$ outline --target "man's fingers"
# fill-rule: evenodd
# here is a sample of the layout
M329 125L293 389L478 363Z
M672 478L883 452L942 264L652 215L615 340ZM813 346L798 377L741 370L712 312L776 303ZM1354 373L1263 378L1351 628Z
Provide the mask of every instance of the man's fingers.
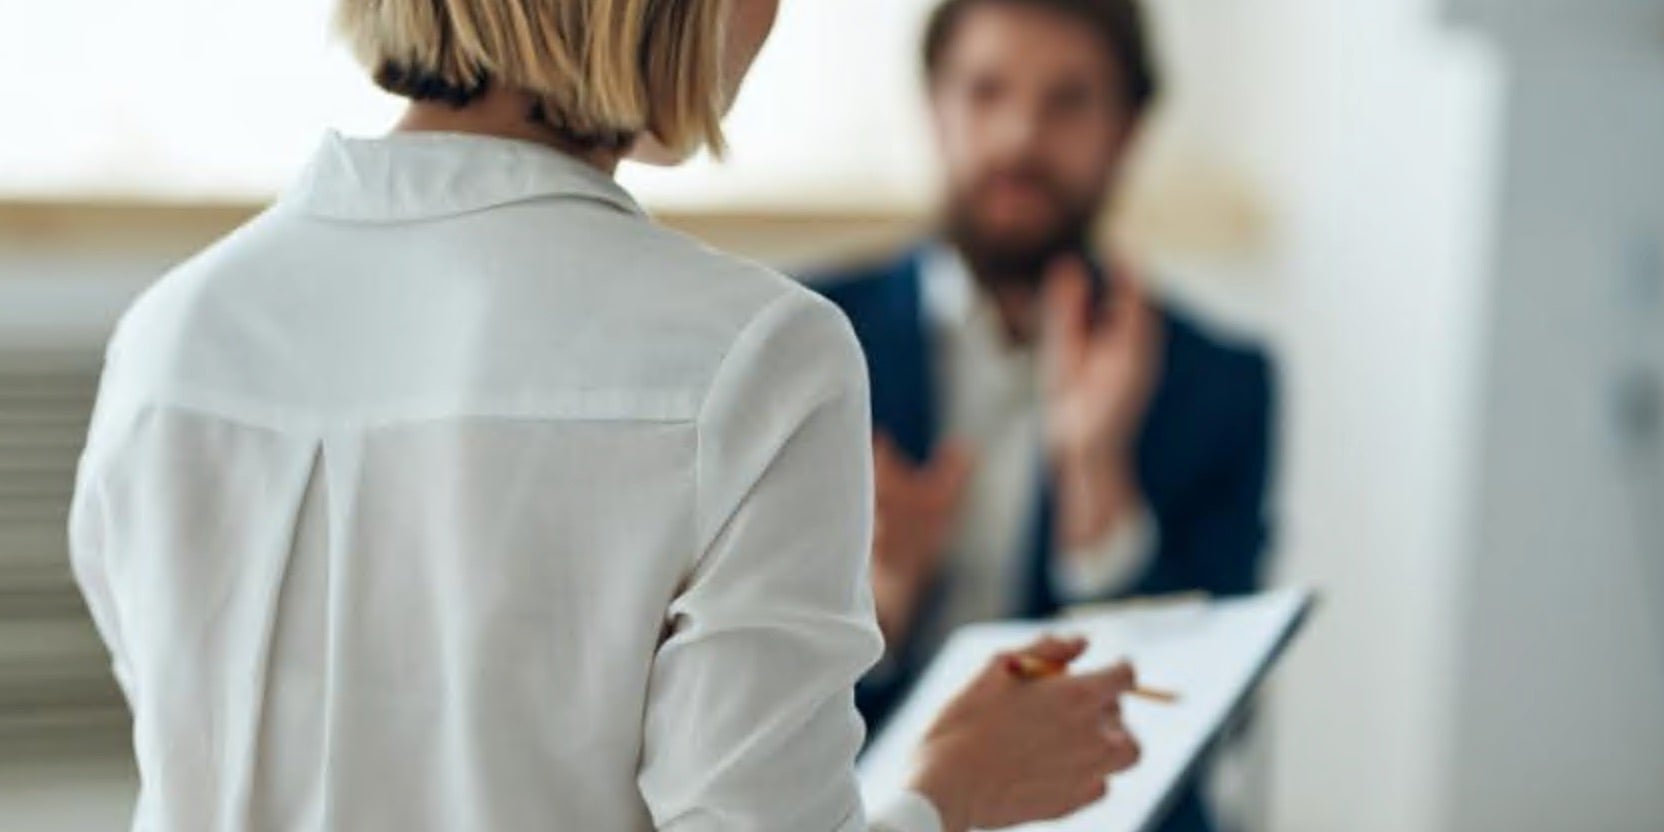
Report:
M956 503L968 480L974 466L972 452L962 441L950 440L943 444L925 471L926 491L936 498L933 502L949 507Z
M893 479L910 472L911 466L905 459L902 453L887 433L875 432L873 436L873 447L875 467L875 477Z
M1092 277L1085 263L1077 256L1063 256L1048 264L1042 285L1042 300L1047 314L1066 320L1078 327L1087 322L1080 319L1090 303Z
M892 510L899 515L910 516L920 523L944 522L956 510L974 467L974 455L965 443L948 439L936 452L933 458L923 466L912 466L893 445L885 448L875 443L875 472L879 508Z
M874 434L873 444L874 458L874 481L878 506L882 510L886 508L904 514L914 512L919 500L916 482L920 477L918 469L886 433L879 432Z
M1126 277L1118 277L1113 282L1105 302L1108 325L1103 331L1120 335L1135 332L1143 325L1148 306L1144 291L1138 282Z
M1070 256L1057 260L1049 267L1043 283L1042 304L1044 311L1044 324L1042 328L1042 347L1050 369L1060 371L1071 365L1081 353L1091 331L1091 277L1084 263L1077 257Z
M1130 276L1123 270L1119 270L1112 284L1112 290L1105 302L1107 325L1099 329L1100 336L1113 340L1125 348L1147 352L1153 343L1157 324L1147 291L1140 281Z

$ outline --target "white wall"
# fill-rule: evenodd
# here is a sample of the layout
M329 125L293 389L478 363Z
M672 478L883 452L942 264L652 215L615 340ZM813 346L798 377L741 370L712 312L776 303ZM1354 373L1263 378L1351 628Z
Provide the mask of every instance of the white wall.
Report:
M1328 604L1278 680L1272 734L1275 783L1269 830L1632 830L1664 828L1664 496L1664 457L1657 434L1623 436L1616 393L1629 369L1664 374L1664 92L1664 4L1645 0L1436 3L1386 0L1242 0L1210 5L1242 43L1219 38L1218 59L1252 80L1236 83L1238 128L1217 135L1269 190L1288 406L1283 578L1323 588Z
M1267 192L1275 227L1270 269L1276 276L1286 402L1280 578L1321 588L1325 605L1276 681L1270 716L1273 787L1268 830L1435 830L1443 811L1451 640L1459 599L1454 596L1466 495L1466 448L1481 345L1485 217L1501 74L1494 55L1481 44L1445 28L1430 4L1387 0L1239 0L1222 5L1217 72L1232 77L1233 108L1212 134Z
M1462 585L1458 697L1453 703L1452 804L1446 830L1643 830L1664 828L1664 448L1656 420L1650 427L1624 416L1626 383L1664 385L1664 2L1648 0L1537 0L1529 4L1464 3L1510 56L1504 187L1496 203L1498 221L1475 513Z

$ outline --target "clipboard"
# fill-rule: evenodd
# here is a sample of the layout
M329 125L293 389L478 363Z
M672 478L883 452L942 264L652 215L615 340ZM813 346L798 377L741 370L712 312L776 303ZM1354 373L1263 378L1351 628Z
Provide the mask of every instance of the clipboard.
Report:
M973 625L956 631L905 702L860 760L858 770L866 806L885 805L907 785L916 749L937 713L997 652L1025 645L1047 632L1086 636L1092 644L1075 666L1088 670L1126 658L1133 662L1142 684L1177 692L1182 698L1175 704L1148 703L1130 697L1122 701L1123 717L1144 751L1139 766L1111 780L1109 797L1064 819L1015 827L1022 832L1147 832L1160 824L1199 764L1278 661L1308 619L1316 598L1310 591L1292 589L1215 602L1197 600L1169 606L1102 613L1052 622L1007 622Z

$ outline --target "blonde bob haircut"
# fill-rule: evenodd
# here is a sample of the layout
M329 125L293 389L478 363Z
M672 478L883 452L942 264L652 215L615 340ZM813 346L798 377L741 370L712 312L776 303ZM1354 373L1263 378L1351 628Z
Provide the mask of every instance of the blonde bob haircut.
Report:
M381 88L413 100L442 102L460 109L496 85L529 93L536 102L528 116L547 125L581 148L626 149L645 131L674 153L689 153L703 146L720 155L725 145L720 123L727 105L723 57L728 0L339 0L335 18L338 30Z

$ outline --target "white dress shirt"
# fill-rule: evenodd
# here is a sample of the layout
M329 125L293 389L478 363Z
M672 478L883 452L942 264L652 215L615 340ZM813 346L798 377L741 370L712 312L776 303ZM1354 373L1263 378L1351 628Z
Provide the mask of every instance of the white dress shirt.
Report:
M921 634L928 645L940 641L949 631L963 624L1005 617L1016 611L1023 582L1023 561L1038 506L1044 429L1041 378L1034 349L1013 343L1006 334L994 301L978 288L958 252L939 244L925 251L921 275L924 309L933 340L944 436L964 442L975 454L972 473L952 537L939 606ZM1098 600L1126 587L1146 569L1156 549L1156 527L1147 508L1141 507L1083 550L1067 552L1053 561L1051 580L1066 602Z
M430 133L364 141L329 137L298 184L267 212L161 280L128 312L113 339L70 521L74 566L133 712L141 786L135 830L572 830L866 830L852 763L862 738L851 686L880 653L866 570L872 512L866 376L848 323L828 304L768 270L723 256L653 224L608 176L539 145ZM929 803L910 795L883 818L893 832L932 832L940 823Z

